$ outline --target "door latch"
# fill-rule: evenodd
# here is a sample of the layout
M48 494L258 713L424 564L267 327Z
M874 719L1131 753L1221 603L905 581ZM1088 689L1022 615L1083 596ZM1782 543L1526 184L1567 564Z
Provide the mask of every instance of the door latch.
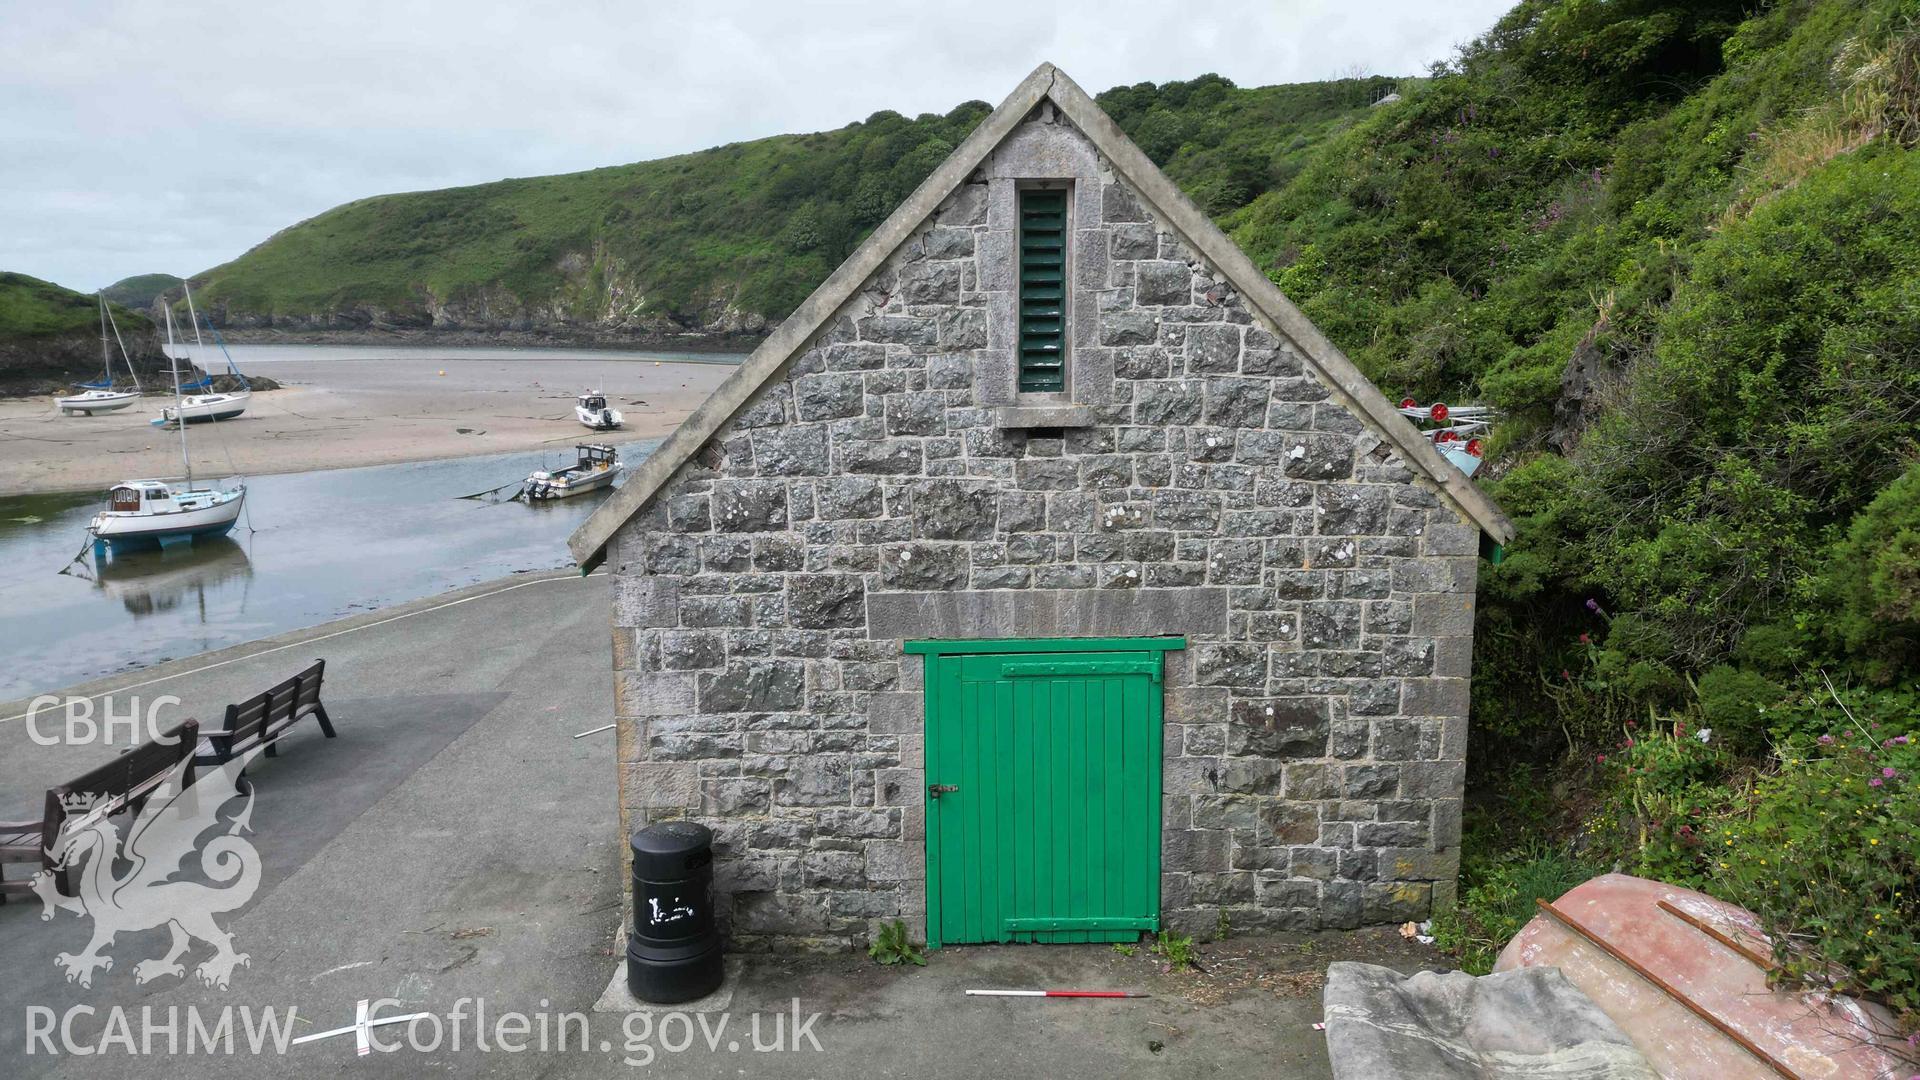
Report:
M942 794L956 792L960 789L957 785L947 785L935 784L929 785L928 792L930 799L937 800Z

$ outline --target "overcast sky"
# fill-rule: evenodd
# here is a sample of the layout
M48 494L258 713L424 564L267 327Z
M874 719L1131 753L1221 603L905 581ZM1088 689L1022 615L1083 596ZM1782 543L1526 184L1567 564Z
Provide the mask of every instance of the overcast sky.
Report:
M472 0L77 2L0 0L0 270L17 270L87 291L139 272L194 273L231 259L277 230L352 198L627 163L766 135L836 128L886 107L912 116L976 98L996 103L1042 59L1054 61L1092 94L1121 83L1183 79L1214 70L1245 86L1320 79L1351 73L1416 74L1492 24L1512 0L1290 0L1207 4L1122 0L1050 5L1038 0L960 0L928 5L777 0L732 4Z

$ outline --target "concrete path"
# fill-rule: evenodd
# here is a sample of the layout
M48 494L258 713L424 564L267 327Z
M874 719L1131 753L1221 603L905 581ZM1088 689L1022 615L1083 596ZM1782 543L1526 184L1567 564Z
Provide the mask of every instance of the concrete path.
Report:
M167 951L163 929L123 935L109 950L117 962L87 989L66 983L54 955L83 949L91 923L65 911L42 923L37 899L0 905L0 1077L426 1075L581 1078L651 1071L664 1076L1204 1076L1222 1072L1327 1077L1315 973L1331 958L1370 959L1410 970L1436 959L1389 934L1220 943L1203 954L1214 977L1164 975L1144 954L1127 958L1104 946L945 949L924 969L880 969L860 955L749 960L720 1012L592 1013L615 968L620 891L611 734L571 737L610 721L607 580L561 574L510 579L71 689L78 695L112 694L123 712L134 695L174 694L183 702L164 716L218 718L221 708L325 656L335 741L307 724L286 739L281 757L256 762L252 839L265 867L252 902L220 919L250 960L225 991L200 986L191 967L211 953L200 943L185 957L188 975L135 983L134 964ZM225 1008L297 1010L293 1036L351 1024L357 1001L385 999L379 1014L430 1012L440 1018L438 1045L356 1057L351 1036L252 1054L237 1011L233 1051L187 1054L191 1006L210 1028ZM109 757L109 746L39 746L12 705L0 706L0 818L36 813L45 787ZM1112 1002L967 999L966 987L1075 985L1149 989L1152 999ZM1207 981L1274 958L1304 977L1250 980L1223 994ZM528 1050L504 1050L498 1024L508 1011L529 1016ZM107 1053L76 1057L56 1027L65 1018L80 1050L107 1044ZM475 1014L484 1010L487 1049L475 1045ZM375 1030L404 1047L405 1027ZM422 1023L412 1036L431 1046L435 1029Z
M26 1047L27 1006L145 1007L250 1005L299 1008L301 1033L350 1022L358 999L391 997L419 1006L482 994L532 1011L540 1000L590 1003L608 980L620 892L611 732L575 740L571 735L610 722L607 579L545 574L500 582L78 688L79 693L113 692L123 710L133 695L170 693L184 700L178 713L217 720L224 702L256 692L324 655L328 662L326 701L340 737L328 741L309 723L288 736L277 759L256 761L252 839L264 862L263 884L249 906L221 920L251 959L224 993L176 977L136 986L133 963L167 950L164 930L123 937L110 951L119 961L87 990L67 984L53 957L85 946L90 924L66 912L46 923L33 899L0 905L0 1059L4 1076L151 1074L155 1066L186 1075L307 1075L354 1059L350 1041L295 1047L283 1058L221 1057L51 1059ZM38 809L44 787L108 757L109 747L38 746L18 718L0 723L0 814L24 817ZM416 1074L419 1060L384 1056L378 1065L395 1076ZM74 1025L81 1038L97 1038L102 1025L82 1019ZM210 952L197 945L189 964Z

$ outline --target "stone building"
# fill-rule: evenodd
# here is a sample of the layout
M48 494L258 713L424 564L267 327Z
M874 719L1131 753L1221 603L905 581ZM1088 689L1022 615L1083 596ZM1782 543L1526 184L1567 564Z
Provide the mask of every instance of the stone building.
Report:
M583 568L609 561L615 579L614 658L622 827L684 814L715 829L717 912L737 942L788 947L861 945L878 921L902 918L931 941L1117 940L1162 927L1211 931L1223 910L1234 928L1319 929L1422 918L1452 896L1457 867L1477 553L1512 527L1062 72L1042 64L611 497L571 540Z

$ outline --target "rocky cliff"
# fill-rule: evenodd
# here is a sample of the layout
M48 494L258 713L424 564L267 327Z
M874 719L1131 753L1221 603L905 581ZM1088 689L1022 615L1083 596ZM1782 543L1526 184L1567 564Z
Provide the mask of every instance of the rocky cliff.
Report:
M96 297L22 274L0 272L0 398L70 393L76 383L98 379L102 372L101 335ZM156 393L171 386L171 373L162 335L151 318L115 304L111 306L127 359L123 361L119 343L110 345L115 380L125 383L129 359L145 389ZM278 382L255 374L247 379L255 390L278 389ZM201 369L187 364L181 373L183 379L198 379ZM233 389L237 384L224 377L216 377L215 389Z
M76 382L100 378L102 367L99 316L95 297L22 274L0 272L0 396L64 392ZM113 310L123 342L143 381L158 385L167 367L161 337L152 322L142 315L115 305ZM127 373L115 346L114 367L117 378L124 379Z

